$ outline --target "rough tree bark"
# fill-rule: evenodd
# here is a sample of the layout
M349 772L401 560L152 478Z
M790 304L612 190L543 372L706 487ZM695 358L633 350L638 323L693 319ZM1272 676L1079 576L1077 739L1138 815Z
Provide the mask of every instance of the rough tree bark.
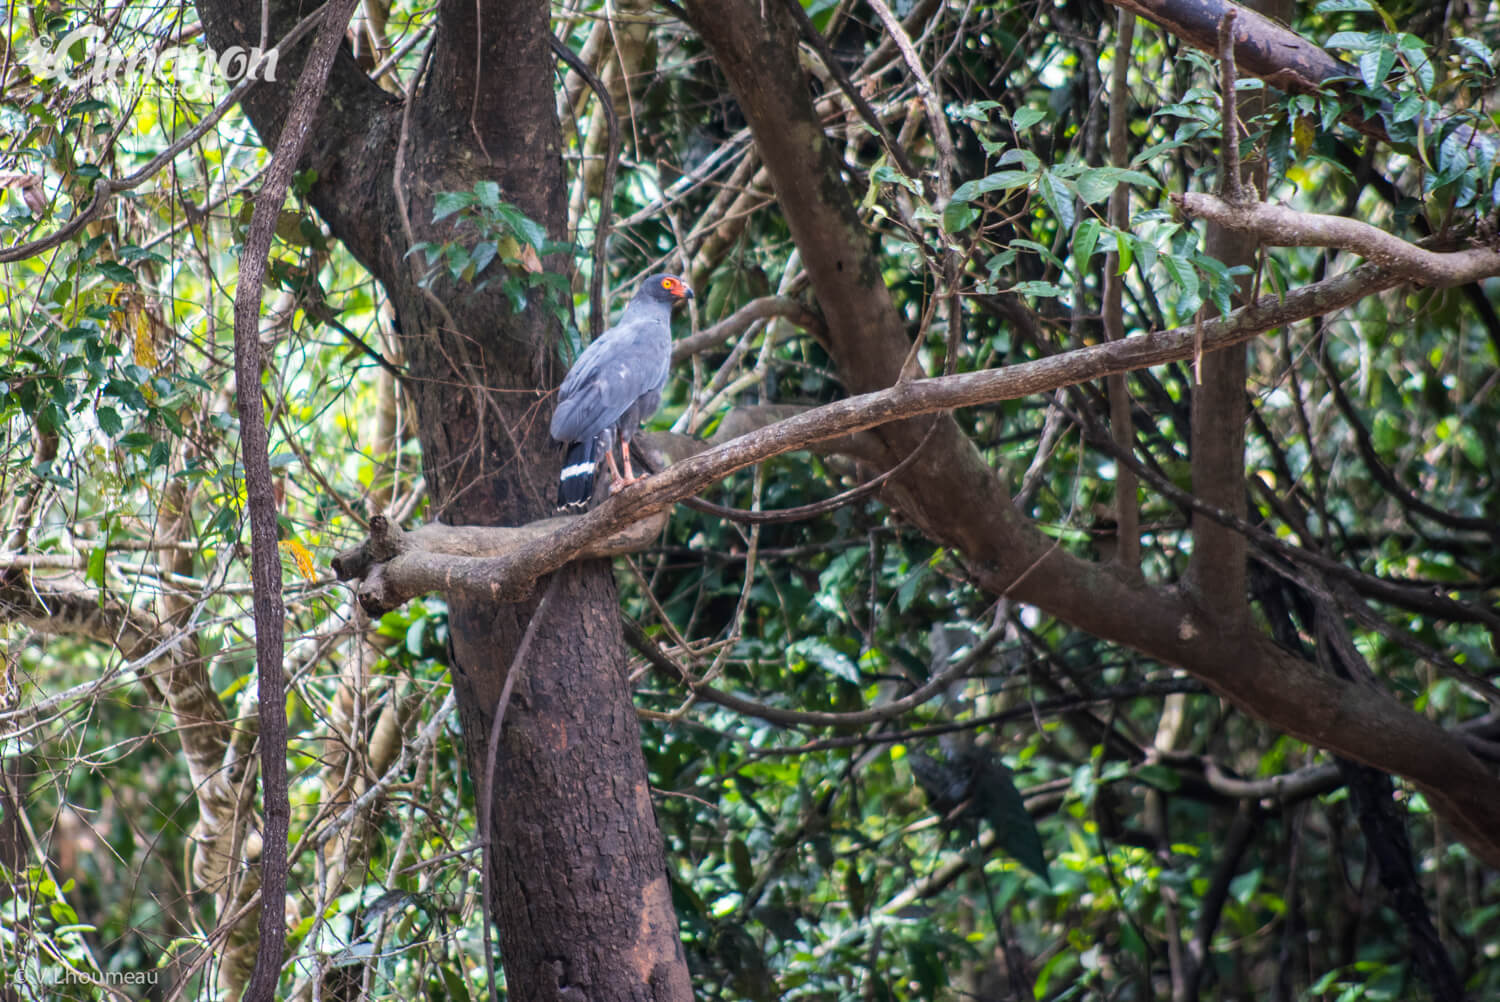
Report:
M504 197L561 239L567 222L546 2L442 2L427 73L405 107L364 77L347 50L340 53L305 166L318 171L310 199L338 238L381 280L396 310L434 517L454 525L521 525L544 514L559 458L538 415L541 390L558 382L555 327L537 296L523 314L513 314L501 293L441 284L424 291L405 252L415 240L462 240L449 222L430 223L436 192L470 189L477 180L498 180ZM498 926L509 995L517 1000L589 997L650 1000L687 999L691 988L678 936L632 703L626 687L616 591L608 563L596 561L566 567L518 677L500 741L490 800L494 897L488 908ZM450 605L451 667L472 780L482 784L492 712L535 603L504 604L455 596ZM199 0L198 8L213 48L257 44L262 5L252 0ZM257 87L243 102L264 143L273 143L285 118L289 88L284 82ZM273 39L297 20L298 4L272 1L269 24ZM301 55L281 61L281 81L294 77Z

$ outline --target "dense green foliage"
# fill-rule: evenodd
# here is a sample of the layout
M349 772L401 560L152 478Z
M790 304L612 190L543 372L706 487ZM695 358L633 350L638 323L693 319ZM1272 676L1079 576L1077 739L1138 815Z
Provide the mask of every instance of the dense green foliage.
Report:
M637 702L683 937L701 997L761 999L1169 998L1184 950L1203 953L1203 998L1413 999L1426 997L1406 916L1383 888L1344 779L1325 754L1242 714L1186 675L979 587L963 556L936 544L874 495L813 518L754 526L679 508L657 546L617 563L625 619L635 626ZM212 998L221 905L193 873L197 778L179 750L187 721L162 700L169 672L202 671L234 724L222 771L254 806L254 704L244 493L232 401L231 296L263 149L237 109L68 240L0 266L0 493L6 658L0 701L0 968L25 998L105 998L90 981L150 972L152 998ZM332 552L358 538L370 507L423 520L422 471L399 389L372 356L400 360L381 291L307 207L304 177L278 225L261 331L286 571L293 828L290 964L283 985L343 998L339 977L364 980L372 998L480 998L484 987L474 803L447 697L445 603L431 596L368 623L325 569ZM847 72L915 158L921 177L904 176L809 52L823 112L926 375L998 367L1100 341L1106 262L1124 277L1127 334L1192 323L1204 308L1230 309L1235 279L1167 196L1216 184L1220 127L1217 62L1141 21L1130 56L1129 167L1108 167L1107 125L1114 11L1097 3L897 3L940 94L958 161L950 199L932 184L938 150L919 114L914 77L864 3L803 2ZM1492 710L1500 552L1500 324L1491 290L1477 284L1442 291L1403 286L1252 344L1245 490L1262 536L1322 553L1365 581L1410 583L1476 613L1465 620L1289 566L1259 544L1250 573L1255 618L1290 649L1319 643L1310 609L1331 600L1381 687L1449 729ZM1457 247L1496 240L1493 98L1500 25L1479 20L1482 6L1332 2L1301 11L1295 29L1351 60L1350 85L1318 96L1266 92L1242 149L1269 169L1267 198ZM658 8L617 2L629 95L607 284L621 288L665 264L692 277L699 330L763 294L807 295L806 278L728 89L694 35ZM30 3L11 10L0 109L0 249L46 237L90 202L97 179L129 176L206 115L228 84L192 91L167 68L78 85L34 73L36 52L111 10ZM1115 551L1116 457L1108 450L1103 387L1088 386L958 414L1032 519L1071 552L1105 559ZM566 100L575 233L542 234L490 185L440 198L456 242L414 249L454 279L554 299L570 344L585 324L600 141L583 88ZM678 368L652 429L710 435L735 405L822 403L844 395L841 377L810 332L773 318ZM1190 362L1130 374L1145 579L1177 581L1192 549L1187 510L1163 489L1189 487ZM1500 883L1397 781L1423 898L1471 998L1500 997ZM874 475L847 455L795 452L731 477L709 500L767 511L818 502ZM1297 288L1349 267L1350 254L1311 247L1266 250L1248 278L1262 293ZM119 7L109 41L129 51L196 22L191 8ZM963 673L911 712L830 727L794 713L864 711L900 697L962 660ZM342 843L346 802L395 767L358 844ZM557 35L581 51L607 5L557 4ZM679 672L769 708L762 717L693 697ZM394 47L431 22L428 7L393 5L386 30ZM1132 190L1128 228L1109 226L1105 204L1120 182ZM354 865L327 893L322 838ZM402 50L390 79L411 87L423 48ZM1226 781L1285 777L1289 785L1235 797ZM1389 144L1359 133L1349 114L1384 116Z

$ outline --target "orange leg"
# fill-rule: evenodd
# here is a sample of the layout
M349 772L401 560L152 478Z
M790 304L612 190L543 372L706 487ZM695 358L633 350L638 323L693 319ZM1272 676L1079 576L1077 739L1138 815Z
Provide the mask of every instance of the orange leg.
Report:
M611 482L610 493L612 494L643 479L644 475L638 476L633 473L630 458L630 450L628 442L621 442L621 457L624 469L623 477L618 476ZM611 465L613 468L613 457L611 451Z
M620 472L615 461L612 442L610 446L606 451L606 460L611 479L610 493L613 493L623 486L620 482Z

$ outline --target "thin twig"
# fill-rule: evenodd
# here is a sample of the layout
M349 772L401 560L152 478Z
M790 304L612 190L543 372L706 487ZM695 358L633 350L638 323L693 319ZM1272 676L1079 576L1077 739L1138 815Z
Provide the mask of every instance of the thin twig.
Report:
M889 131L882 120L852 81L843 65L832 51L826 39L811 21L799 0L786 0L786 6L804 39L818 54L828 71L867 126L879 136L885 148L905 176L915 179L920 176L904 146Z
M918 89L937 151L938 167L936 174L937 201L945 205L952 193L952 179L957 169L957 156L948 124L936 88L921 62L920 57L900 21L883 0L867 0L882 22L918 83Z
M1128 113L1130 100L1128 80L1136 15L1122 8L1117 14L1117 40L1111 77L1108 134L1110 161L1115 168L1127 168L1129 159ZM1117 536L1116 562L1131 573L1138 574L1140 567L1139 503L1137 496L1137 477L1126 467L1116 467L1115 486L1115 509ZM1125 337L1123 314L1123 276L1119 274L1119 253L1117 248L1106 254L1104 268L1103 323L1107 339L1113 341ZM1114 374L1106 379L1111 433L1117 446L1125 452L1134 448L1129 385L1125 374ZM1119 234L1129 226L1130 185L1120 182L1111 194L1108 210L1109 225Z
M277 544L277 506L268 455L268 436L261 394L261 351L258 334L261 291L277 220L294 172L310 137L339 45L358 0L337 0L320 9L322 20L297 82L264 185L255 197L252 217L242 253L234 307L235 379L250 526L257 683L260 705L260 745L264 815L263 847L261 861L261 906L255 964L244 997L251 1002L270 1002L274 997L286 941L285 897L288 872L289 807L286 758L287 728L283 672L285 613L281 592L281 562Z
M1233 29L1236 11L1231 7L1218 22L1218 40L1221 70L1222 109L1221 166L1221 190L1228 201L1238 203L1244 200L1245 195L1241 184L1239 146L1240 128L1237 109L1236 76Z
M785 523L805 520L846 506L873 492L910 465L920 455L936 429L938 422L936 418L930 422L926 433L918 445L893 467L865 482L829 498L795 507L767 511L742 509L719 505L696 497L685 498L682 503L689 508L731 521L750 525Z
M549 34L549 42L554 52L581 76L595 94L606 123L608 148L601 185L599 214L595 228L592 267L590 282L590 337L598 338L604 327L603 277L606 266L605 256L610 227L614 188L621 152L618 116L614 108L611 96L602 81L582 59L556 37Z

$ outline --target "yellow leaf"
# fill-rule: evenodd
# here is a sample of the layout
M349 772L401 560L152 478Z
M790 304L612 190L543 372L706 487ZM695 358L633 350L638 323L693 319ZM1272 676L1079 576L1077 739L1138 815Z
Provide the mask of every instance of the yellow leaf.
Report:
M1299 158L1306 157L1312 149L1316 139L1315 121L1311 115L1300 115L1294 120L1292 131L1293 146Z
M154 370L159 363L152 335L152 326L150 318L145 309L136 309L135 314L134 349L134 362L147 370Z
M297 571L301 577L310 582L317 581L317 572L312 554L298 540L287 540L279 543L279 547L285 552L290 554Z

